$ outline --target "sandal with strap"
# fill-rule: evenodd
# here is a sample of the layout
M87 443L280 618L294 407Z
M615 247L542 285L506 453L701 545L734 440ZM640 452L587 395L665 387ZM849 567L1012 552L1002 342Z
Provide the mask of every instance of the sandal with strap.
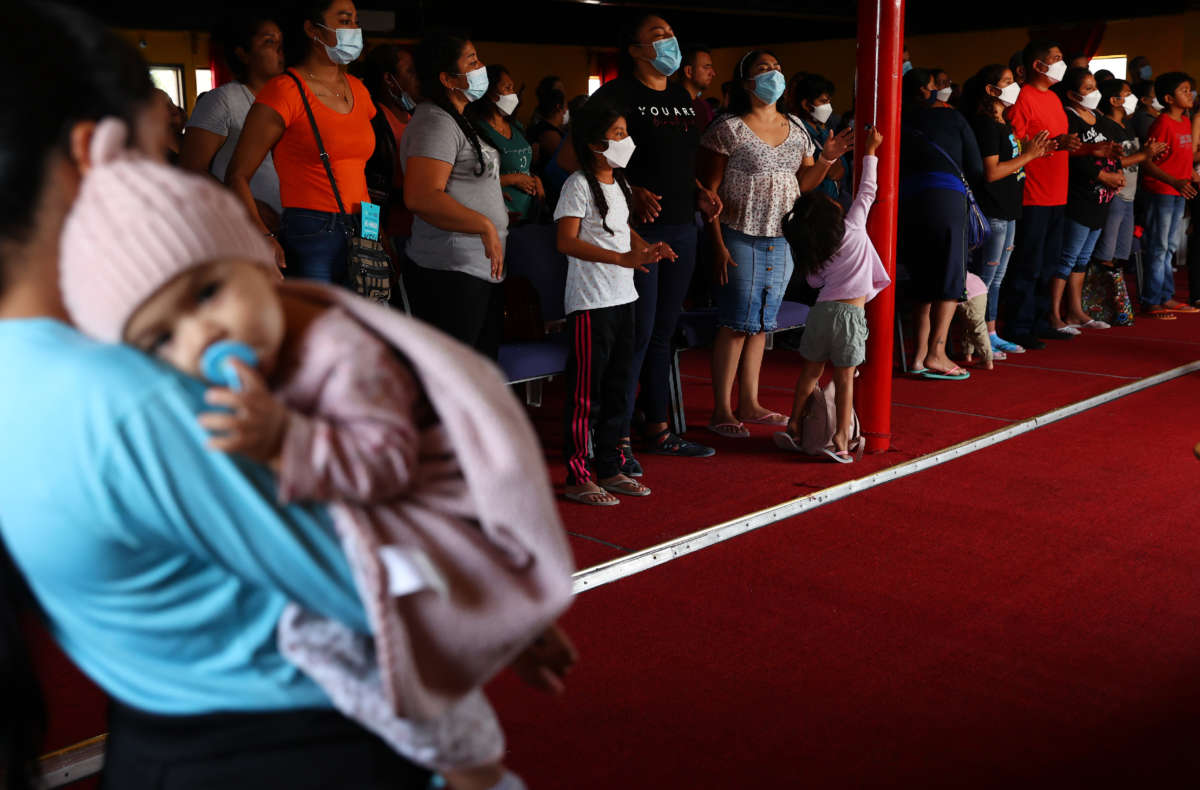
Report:
M725 422L727 423L711 424L705 427L712 433L728 438L748 438L751 434L744 424L739 422Z
M606 492L594 484L575 491L568 490L563 494L568 500L582 504L593 506L614 506L619 504L619 499Z
M632 479L622 475L609 482L600 481L599 485L606 491L615 494L638 497L648 496L652 493L651 489Z

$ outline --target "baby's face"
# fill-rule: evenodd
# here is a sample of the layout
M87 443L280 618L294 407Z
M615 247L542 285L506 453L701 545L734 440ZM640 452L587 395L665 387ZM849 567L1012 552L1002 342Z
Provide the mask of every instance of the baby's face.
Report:
M285 333L285 323L282 305L269 271L261 264L241 259L222 259L194 267L163 286L136 311L126 326L122 339L143 351L162 359L183 372L201 378L201 360L206 347L219 340L240 341L253 349L259 358L259 371L268 376L275 366Z

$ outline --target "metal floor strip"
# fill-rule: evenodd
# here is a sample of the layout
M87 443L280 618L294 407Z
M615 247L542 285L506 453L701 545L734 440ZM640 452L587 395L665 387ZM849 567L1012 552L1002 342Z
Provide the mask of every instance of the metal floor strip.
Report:
M1187 364L997 430L988 434L886 469L863 478L859 478L694 532L651 547L577 572L574 577L575 593L587 591L666 563L705 548L852 495L951 461L1099 406L1200 370L1200 360Z

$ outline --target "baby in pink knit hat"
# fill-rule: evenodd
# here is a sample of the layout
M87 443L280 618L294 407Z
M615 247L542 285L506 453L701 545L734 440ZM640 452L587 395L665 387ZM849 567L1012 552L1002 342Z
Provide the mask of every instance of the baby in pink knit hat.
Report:
M477 686L537 638L554 641L560 634L551 626L570 594L557 592L531 604L524 631L498 633L479 660L452 638L483 630L449 608L447 586L465 574L487 576L496 560L487 548L454 548L487 569L455 567L435 535L409 529L430 511L405 510L433 485L441 498L470 501L465 483L447 486L445 462L435 474L423 471L432 445L445 457L438 417L413 369L391 345L338 302L355 297L331 295L320 287L280 283L272 251L233 196L209 179L192 176L125 151L126 127L107 119L98 126L91 151L93 164L64 230L61 255L62 293L72 319L83 332L103 341L128 343L188 374L202 378L204 352L217 341L238 341L252 350L256 365L235 361L240 387L208 389L206 402L221 409L198 416L214 449L237 453L271 466L278 473L280 500L346 503L333 511L372 626L373 642L294 606L281 618L280 641L284 654L324 687L336 705L412 760L443 772L451 787L467 790L523 788L520 779L499 765L504 741L494 714ZM561 675L573 660L573 649L563 640L542 667ZM411 594L410 603L398 608L391 599ZM458 630L439 644L434 633ZM496 589L509 582L497 571ZM565 584L569 591L569 567L563 563Z

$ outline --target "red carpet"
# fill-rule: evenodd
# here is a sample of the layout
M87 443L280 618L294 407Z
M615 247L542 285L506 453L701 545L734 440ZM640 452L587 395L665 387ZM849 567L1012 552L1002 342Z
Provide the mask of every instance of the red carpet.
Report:
M495 691L511 737L512 760L534 787L607 788L854 787L1187 786L1200 768L1200 574L1200 534L1194 529L1200 466L1191 456L1191 442L1200 436L1200 376L1193 375L585 594L568 617L584 657L562 700L545 701L505 681Z
M1196 538L1190 532L1200 465L1184 458L1200 435L1200 377L1192 375L955 462L784 522L582 596L567 620L585 656L566 699L552 702L519 692L506 678L496 686L517 766L535 788L939 785L1008 786L1054 775L1066 786L1131 774L1136 762L1157 777L1186 761L1177 744L1197 734L1195 667L1200 664ZM751 440L727 440L702 431L711 410L706 351L682 355L690 435L719 449L713 459L685 460L642 455L654 496L609 508L561 505L581 568L922 455L1200 357L1200 316L1100 332L1019 357L961 383L895 379L892 450L848 467L781 454L770 445L771 428L753 427ZM38 651L52 710L49 750L103 731L103 697L51 647L43 644ZM794 353L776 350L763 368L763 402L786 413L800 362ZM531 412L545 441L551 476L561 485L559 380L548 387L546 407Z

